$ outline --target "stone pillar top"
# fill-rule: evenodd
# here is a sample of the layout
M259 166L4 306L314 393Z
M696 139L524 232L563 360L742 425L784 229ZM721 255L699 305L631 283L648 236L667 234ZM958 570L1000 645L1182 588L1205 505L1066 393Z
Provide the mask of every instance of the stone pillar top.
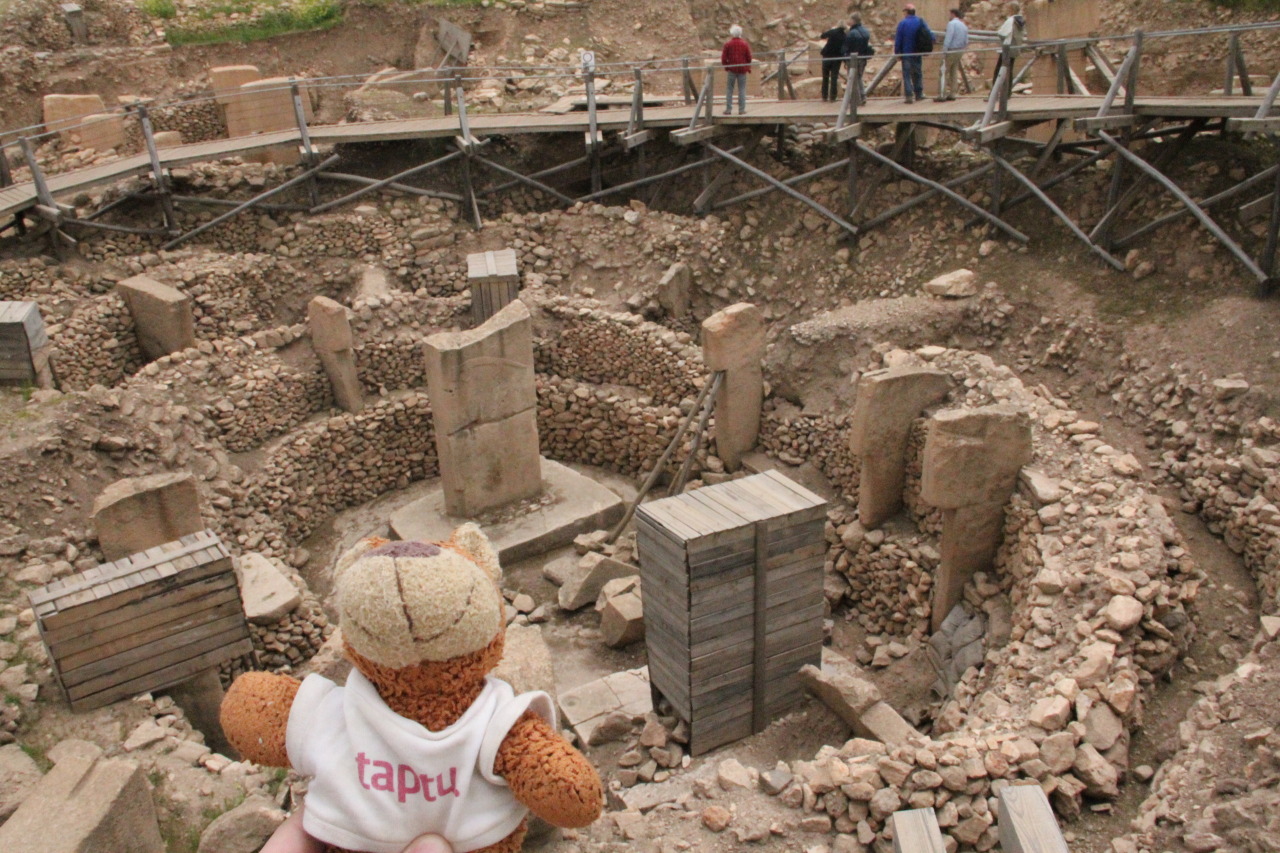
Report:
M1009 405L994 405L979 408L947 410L936 414L930 423L924 451L921 496L926 502L942 509L951 509L1007 501L1015 486L1020 469L1033 457L1031 421L1027 412Z
M712 315L702 322L702 344L704 361L707 368L712 371L758 366L763 354L765 343L765 319L759 308L750 303L736 303Z
M313 346L317 351L336 352L352 349L354 342L346 307L331 298L323 296L315 296L308 305L308 320Z

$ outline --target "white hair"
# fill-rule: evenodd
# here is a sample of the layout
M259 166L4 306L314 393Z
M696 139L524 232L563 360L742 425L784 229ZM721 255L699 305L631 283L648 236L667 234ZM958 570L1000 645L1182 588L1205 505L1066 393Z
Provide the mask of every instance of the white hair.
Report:
M729 33L732 38L741 38L743 34L743 30L741 26L734 25L730 27Z

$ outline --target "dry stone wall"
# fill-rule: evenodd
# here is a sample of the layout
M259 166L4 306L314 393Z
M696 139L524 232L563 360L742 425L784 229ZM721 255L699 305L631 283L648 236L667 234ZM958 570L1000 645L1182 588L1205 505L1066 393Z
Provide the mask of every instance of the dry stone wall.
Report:
M430 406L425 393L410 392L370 403L360 414L339 414L299 428L267 449L262 466L247 481L247 500L253 509L276 519L291 542L298 542L309 536L321 522L343 509L374 499L383 493L438 474Z
M83 389L96 384L114 386L138 369L144 362L131 315L123 300L118 295L111 293L82 303L62 322L49 324L47 330L53 346L54 371L63 388Z
M855 502L859 483L860 463L850 449L849 414L802 414L792 406L775 397L766 399L762 416L759 445L764 450L787 464L796 465L812 462L828 479L846 501Z
M596 309L573 307L561 296L548 307L547 314L561 322L553 333L540 337L535 351L538 372L572 378L599 385L619 385L634 388L660 402L674 404L697 395L704 373L701 356L687 333L678 333L630 314L616 314Z

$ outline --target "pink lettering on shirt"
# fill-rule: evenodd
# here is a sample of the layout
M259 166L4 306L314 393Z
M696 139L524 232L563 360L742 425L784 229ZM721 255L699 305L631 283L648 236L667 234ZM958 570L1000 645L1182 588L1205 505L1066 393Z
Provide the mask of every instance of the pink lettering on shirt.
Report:
M434 802L447 795L460 796L457 786L457 767L450 767L447 771L448 782L445 773L434 774L422 773L411 766L400 763L393 766L390 762L368 758L363 751L355 756L357 778L361 786L367 790L383 791L395 794L399 802L404 803L410 795L421 793L426 802ZM366 768L371 766L377 771L366 781ZM431 792L433 781L435 785L435 793Z

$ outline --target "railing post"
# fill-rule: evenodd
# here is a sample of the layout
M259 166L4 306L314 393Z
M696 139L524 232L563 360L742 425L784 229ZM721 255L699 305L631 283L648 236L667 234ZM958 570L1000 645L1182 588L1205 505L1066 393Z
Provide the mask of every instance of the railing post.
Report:
M716 65L710 65L706 67L706 86L707 96L705 106L705 119L707 124L711 124L714 119L714 112L715 90L714 84L715 70ZM742 96L745 100L745 91Z
M1130 66L1125 95L1125 113L1131 115L1135 112L1134 108L1143 47L1143 39L1144 35L1142 30L1136 30L1134 37L1133 60Z
M1006 46L1002 48L1000 60L1003 72L1003 79L998 79L997 83L1000 88L998 117L1001 122L1008 119L1008 102L1012 92L1013 84L1012 80L1013 74L1013 58L1010 46Z
M591 172L592 192L599 192L602 188L602 181L600 155L600 141L598 135L598 122L596 94L594 80L595 59L593 52L585 52L582 60L588 108L588 149L591 161Z
M0 145L0 187L7 187L13 184L11 169L8 159L8 155L3 145Z
M447 75L445 83L444 100L444 112L446 116L451 116L453 112L453 108L452 104L453 98L454 80L457 75L451 68L445 70Z
M682 86L685 104L688 105L693 104L697 93L697 89L694 85L690 67L690 60L687 58L682 58Z
M1223 88L1224 95L1229 96L1233 94L1236 71L1236 54L1239 42L1237 33L1232 33L1230 36L1225 65L1225 72Z

